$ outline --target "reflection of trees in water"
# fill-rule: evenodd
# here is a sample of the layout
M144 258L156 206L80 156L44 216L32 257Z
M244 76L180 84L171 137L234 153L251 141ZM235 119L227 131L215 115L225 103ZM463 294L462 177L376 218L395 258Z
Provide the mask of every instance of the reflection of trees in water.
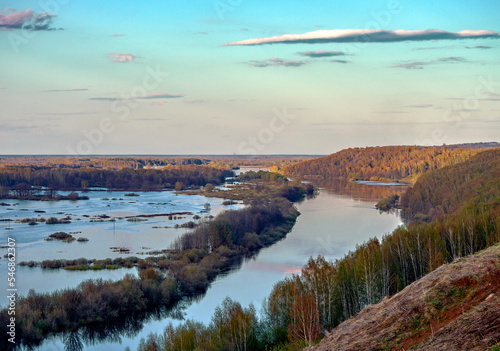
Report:
M82 351L87 346L93 346L105 343L121 343L123 337L128 338L132 338L136 337L145 325L153 321L160 321L168 318L178 320L183 320L186 315L185 311L192 303L201 301L206 296L206 291L189 297L185 297L170 308L162 307L141 313L129 314L127 317L114 319L112 323L96 323L82 327L77 330L60 334L56 338L63 342L65 351ZM234 259L230 267L216 277L219 279L240 268L244 260L249 259L257 254L254 254L247 257L239 257ZM24 345L29 350L34 350L41 345Z
M143 328L146 323L162 320L167 318L176 319L183 319L183 310L188 307L191 302L184 299L174 307L167 310L166 308L160 308L144 313L129 314L126 318L119 318L114 320L113 323L97 323L78 329L79 330L64 333L59 337L64 345L64 351L82 351L87 346L94 346L103 343L122 343L122 337L131 338L135 337Z
M355 200L368 201L377 201L395 194L402 195L408 188L408 186L402 185L370 185L347 181L331 180L315 180L314 184L322 188L324 188L328 191L338 195L349 197Z
M62 339L65 346L65 351L82 351L84 347L84 346L79 335L78 331L74 331L76 332L72 332L64 334Z

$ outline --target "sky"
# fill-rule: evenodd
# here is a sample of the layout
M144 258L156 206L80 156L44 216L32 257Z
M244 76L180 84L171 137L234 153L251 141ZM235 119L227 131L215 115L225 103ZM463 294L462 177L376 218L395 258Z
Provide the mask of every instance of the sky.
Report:
M159 154L328 154L350 147L393 145L436 145L500 140L500 2L493 0L474 1L378 0L295 1L291 0L206 0L120 1L70 0L0 1L0 154Z

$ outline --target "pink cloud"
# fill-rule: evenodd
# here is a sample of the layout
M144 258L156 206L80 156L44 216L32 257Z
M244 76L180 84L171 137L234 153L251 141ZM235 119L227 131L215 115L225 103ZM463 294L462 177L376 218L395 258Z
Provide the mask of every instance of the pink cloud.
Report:
M126 63L131 62L135 59L138 58L142 58L128 53L111 53L107 55L109 56L108 57L112 62L117 63Z
M16 12L16 10L12 8L7 8L0 12L0 29L7 30L17 29L40 30L53 30L55 29L50 27L52 21L56 16L55 14L51 14L47 12L43 12L37 15L33 10L29 9L24 10Z
M24 24L32 20L34 16L35 12L31 9L27 9L23 11L15 12L15 9L11 8L7 8L0 12L0 28L5 29L17 29L22 28Z
M109 36L112 37L120 37L125 36L125 34L121 34L115 33Z

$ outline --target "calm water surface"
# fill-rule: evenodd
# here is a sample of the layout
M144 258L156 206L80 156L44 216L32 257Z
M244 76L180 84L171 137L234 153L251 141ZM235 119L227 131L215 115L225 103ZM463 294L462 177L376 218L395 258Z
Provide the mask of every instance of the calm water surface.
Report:
M209 323L215 308L227 295L246 306L252 303L259 310L264 298L268 296L274 284L285 277L298 272L311 256L322 255L331 260L341 257L367 239L376 236L380 238L402 223L397 214L380 214L373 206L381 198L401 190L400 185L394 189L390 187L349 183L345 184L333 183L326 186L316 198L304 201L296 206L301 213L293 229L286 238L272 246L262 250L255 258L244 261L241 266L218 278L211 286L205 295L182 311L183 317ZM112 244L127 245L135 251L142 247L165 248L181 231L173 229L151 229L152 225L172 225L164 218L155 218L139 224L117 221L114 231L111 223L82 224L83 234L100 247L93 249L85 249L84 244L44 242L42 238L43 234L23 234L27 236L38 236L40 240L24 240L19 249L19 256L42 258L53 258L55 254L66 257L89 257L96 258L113 257L108 247ZM25 281L23 291L29 288L46 291L67 286L74 286L79 282L90 277L97 277L95 272L84 272L48 271L19 267L18 274L21 281ZM155 194L163 199L150 200L142 197L131 198L138 203L116 208L114 202L107 212L144 214L149 207L151 213L164 212L147 206L148 202L168 202L177 200L176 207L198 214L206 201L212 202L212 213L219 211L223 208L220 204L222 200L199 197L176 197L172 194ZM125 350L126 345L135 351L141 338L153 332L161 332L167 323L179 323L179 319L165 318L145 322L144 327L132 336L114 335L113 340L93 345L83 342L84 350ZM64 350L64 344L59 337L44 343L39 350ZM124 274L136 271L121 269L114 271L100 271L99 276L111 279L120 279ZM81 209L81 214L89 212L92 207L87 205L87 209ZM66 208L65 212L78 213L76 209ZM41 223L36 229L50 226ZM100 213L106 208L99 208L95 213ZM150 197L154 199L155 193L148 193ZM2 240L6 240L6 234L2 233ZM75 230L72 226L65 231ZM30 208L23 203L22 208ZM7 262L2 259L2 267ZM0 209L3 216L6 210ZM73 248L79 248L76 254ZM34 207L43 205L36 203ZM112 197L122 197L117 194Z

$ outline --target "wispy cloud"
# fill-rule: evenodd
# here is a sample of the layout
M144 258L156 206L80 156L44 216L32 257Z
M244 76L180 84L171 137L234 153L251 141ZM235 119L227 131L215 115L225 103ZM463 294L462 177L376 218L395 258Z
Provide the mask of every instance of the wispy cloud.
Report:
M441 58L437 61L444 62L456 63L459 62L466 62L467 60L463 57L444 57L442 58Z
M413 61L400 63L389 67L393 68L416 69L423 69L424 67L425 66L438 63L463 63L468 62L466 58L453 56L454 57L443 57L436 60L428 61Z
M285 60L277 58L271 58L271 59L260 61L249 61L248 64L254 67L258 67L261 68L271 66L297 67L304 65L308 63L307 61L299 60Z
M412 105L408 105L404 107L414 108L418 108L422 109L427 108L431 108L435 105L431 104L416 104Z
M297 52L297 54L306 57L315 58L332 57L339 56L343 56L347 55L345 52L341 51L334 51L320 50L316 50L318 51L313 51Z
M237 45L242 46L285 43L283 44L307 44L330 43L363 42L390 42L413 41L436 40L465 39L492 38L499 39L500 33L489 30L465 30L457 32L450 32L432 29L426 30L396 30L392 31L377 29L336 29L332 30L321 30L300 34L287 34L279 36L260 38L255 38L223 44L226 46L232 46Z
M471 47L467 46L464 46L464 48L469 49L490 49L493 47L489 46L479 45L481 46L475 46Z
M410 112L406 111L401 111L397 110L393 110L391 111L378 111L375 113L384 114L406 114Z
M112 62L117 63L126 63L131 62L136 59L138 58L142 58L140 56L136 56L128 53L110 53L109 52L108 57Z
M486 98L481 99L481 100L492 101L500 101L500 94L496 93L488 93L488 97Z
M207 102L204 100L199 99L197 100L185 100L182 102L189 104L202 104Z
M35 31L40 31L44 30L48 31L57 30L51 26L53 19L58 16L47 12L37 13L30 9L23 10L16 12L16 10L12 8L6 8L2 11L0 11L0 30L6 30L21 29Z
M125 34L121 34L115 33L109 36L112 37L121 37L125 36Z
M410 62L402 63L391 66L389 67L393 68L397 68L414 69L423 69L423 66L427 65L432 64L432 62L416 61L412 61Z
M89 98L89 100L98 101L130 101L125 99L120 98L110 97L92 97L94 98Z
M416 48L413 50L432 50L445 49L449 49L454 48L457 46L455 45L450 45L446 46L442 46L426 47L422 47Z
M36 115L41 116L67 116L86 115L94 115L101 114L101 112L67 112L65 113L40 113Z
M69 89L51 90L44 90L40 92L50 92L48 93L57 92L74 92L87 91L90 89L84 88L77 88L73 89Z
M338 63L344 64L351 63L351 61L344 60L334 59L333 60L329 60L329 62Z
M147 100L152 99L162 99L181 98L185 96L181 94L176 94L158 93L154 93L154 94L143 96L145 97L139 97L136 99L143 99Z
M154 93L149 95L136 97L132 98L110 97L97 97L89 98L89 100L98 101L117 101L128 102L136 100L145 100L166 99L181 98L185 96L181 94L171 94L160 92L162 93Z

